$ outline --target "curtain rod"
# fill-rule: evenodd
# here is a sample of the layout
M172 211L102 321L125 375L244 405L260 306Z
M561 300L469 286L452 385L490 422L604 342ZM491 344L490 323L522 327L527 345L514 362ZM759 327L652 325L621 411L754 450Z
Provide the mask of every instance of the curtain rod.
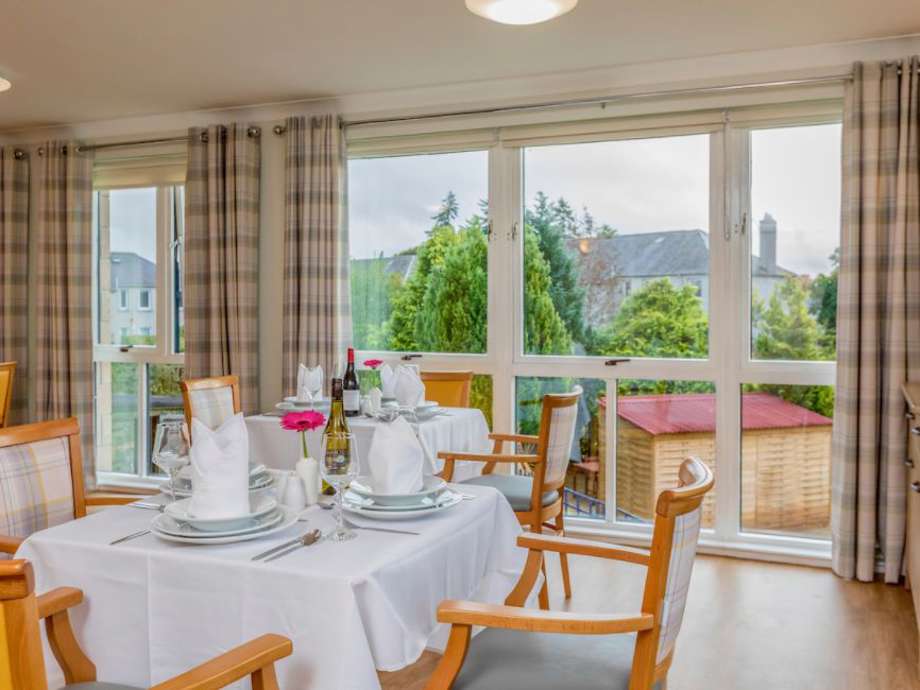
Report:
M782 87L839 83L852 80L852 72L837 75L773 81L655 91L629 93L599 97L552 101L516 106L500 106L466 110L438 112L424 115L412 115L397 117L354 120L343 122L346 127L360 126L481 115L534 111L566 107L593 105L605 106L612 103L679 96L701 95ZM273 130L278 134L283 133L285 127L277 126Z
M184 136L140 140L112 142L92 145L80 145L76 148L78 153L115 148L164 144L173 143L187 142L189 138L187 134ZM261 127L251 126L246 130L249 137L256 138L261 135ZM208 138L207 132L201 132L201 142L207 142ZM221 131L225 133L226 129L222 127ZM43 151L39 149L40 156Z

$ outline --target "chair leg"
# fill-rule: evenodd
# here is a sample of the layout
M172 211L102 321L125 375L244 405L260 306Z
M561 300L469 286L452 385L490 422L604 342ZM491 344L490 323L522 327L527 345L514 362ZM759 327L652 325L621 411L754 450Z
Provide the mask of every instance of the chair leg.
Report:
M561 565L565 598L570 600L572 595L567 553L559 553ZM555 520L556 532L558 536L565 536L563 515L560 511Z
M539 594L539 605L542 610L549 610L548 585L545 556L544 557L541 568L544 580Z

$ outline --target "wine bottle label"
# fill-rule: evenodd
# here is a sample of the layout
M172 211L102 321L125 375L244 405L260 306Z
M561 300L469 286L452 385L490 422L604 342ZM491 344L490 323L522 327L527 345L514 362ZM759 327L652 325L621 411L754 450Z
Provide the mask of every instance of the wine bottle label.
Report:
M345 390L343 393L343 399L344 409L347 411L358 412L360 405L360 391L356 390Z

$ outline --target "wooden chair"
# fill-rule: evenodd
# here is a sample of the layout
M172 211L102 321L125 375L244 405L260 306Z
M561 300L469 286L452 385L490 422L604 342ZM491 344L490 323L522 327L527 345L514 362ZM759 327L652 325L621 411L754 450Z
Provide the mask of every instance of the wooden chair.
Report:
M425 386L426 399L437 402L442 406L449 407L459 407L464 408L469 407L471 383L474 375L473 371L424 371L420 373L420 377Z
M44 619L49 646L64 674L67 688L86 690L140 690L131 686L96 682L96 667L80 647L70 623L68 610L83 602L83 593L79 589L64 587L36 596L34 592L34 577L31 564L23 559L0 562L0 688L12 688L18 690L48 690L39 624ZM150 690L217 690L249 676L254 690L279 690L274 667L275 662L292 654L292 642L287 638L272 634L266 634L241 645L187 672L153 686Z
M494 442L492 454L460 453L449 451L437 455L446 462L441 476L449 482L452 477L455 460L485 461L481 476L468 479L464 483L492 486L505 495L521 524L526 526L534 533L542 533L544 527L552 528L558 536L564 535L564 509L562 492L566 478L577 421L577 406L581 393L580 389L568 394L548 394L543 398L540 428L538 436L515 434L490 434L489 438ZM532 466L532 476L493 474L496 463L526 464ZM536 454L502 454L504 442L532 445L536 447ZM566 599L572 597L567 555L561 552L560 557ZM540 594L541 608L548 608L548 592L545 585Z
M212 429L216 429L227 419L241 411L241 404L239 378L234 375L182 380L180 384L182 391L185 416L187 425L191 430L191 418L195 417Z
M0 428L6 427L10 407L12 402L13 382L16 366L16 361L0 362Z
M519 536L518 545L529 550L524 572L503 606L461 601L445 601L439 606L437 620L452 626L446 650L425 689L429 690L492 690L496 688L538 690L569 688L608 690L665 690L676 639L681 626L701 522L701 500L714 484L712 471L697 458L689 458L680 467L678 488L666 490L658 496L651 552L599 542L532 534ZM545 551L617 560L647 566L643 599L637 612L610 614L586 614L525 609L524 604L539 575ZM471 639L472 626L483 626L487 629Z
M120 505L136 501L140 495L85 495L79 425L75 417L59 420L9 427L0 429L0 552L14 554L23 540L33 532L85 516L87 506Z

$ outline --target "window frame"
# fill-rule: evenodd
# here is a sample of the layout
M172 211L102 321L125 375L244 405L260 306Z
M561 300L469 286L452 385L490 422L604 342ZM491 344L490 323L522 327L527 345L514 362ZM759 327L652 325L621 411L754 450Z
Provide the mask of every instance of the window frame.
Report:
M139 311L151 311L153 308L151 302L150 296L150 292L149 288L143 288L138 290L138 307L137 307ZM143 297L146 296L147 300L147 304L145 307L143 304Z

